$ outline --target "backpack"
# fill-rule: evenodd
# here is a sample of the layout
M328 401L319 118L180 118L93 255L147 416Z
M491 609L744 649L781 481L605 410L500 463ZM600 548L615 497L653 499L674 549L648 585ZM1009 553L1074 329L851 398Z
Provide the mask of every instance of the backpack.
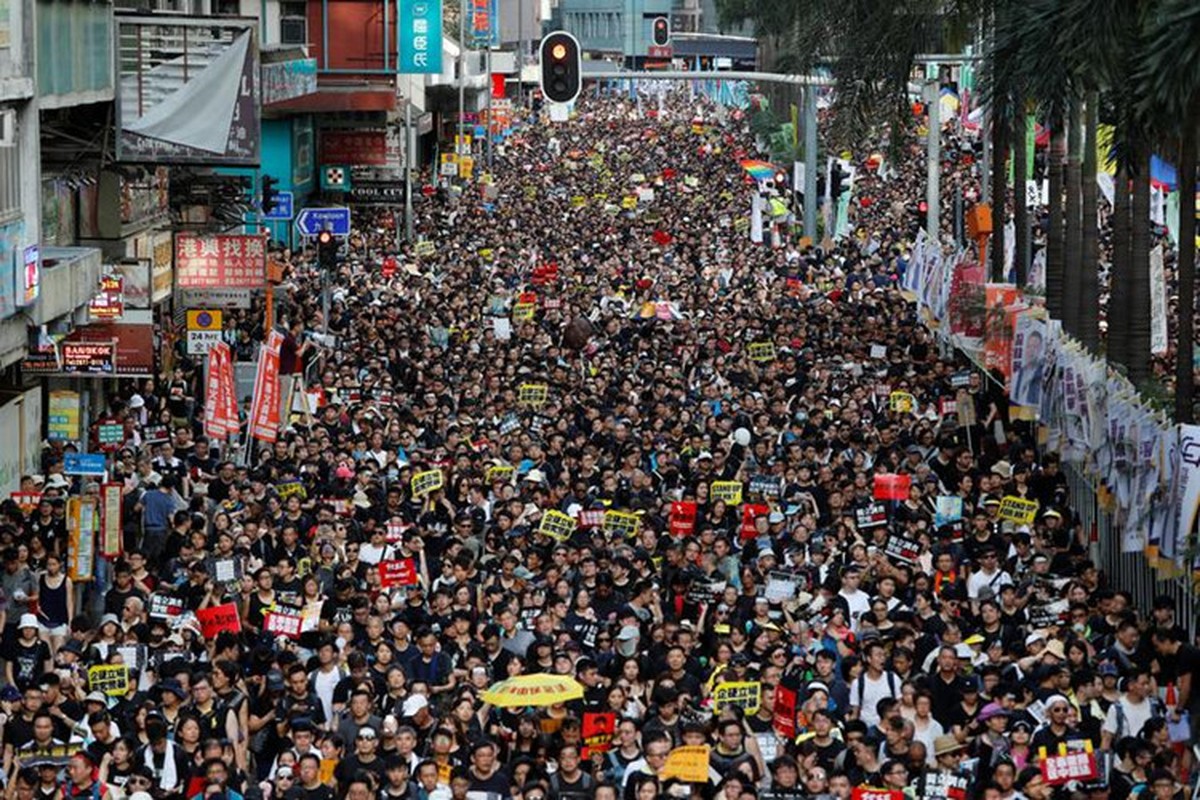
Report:
M883 672L887 679L888 687L892 697L897 697L896 680L896 674L890 670L885 669ZM864 696L866 677L867 673L865 669L860 674L857 680L857 687L860 703L864 701Z
M1114 704L1117 728L1113 737L1115 741L1127 736L1138 735L1139 731L1127 732L1128 724L1127 716L1123 706L1121 697ZM1151 696L1147 698L1151 705L1151 719L1165 716L1166 710L1165 706L1159 698Z

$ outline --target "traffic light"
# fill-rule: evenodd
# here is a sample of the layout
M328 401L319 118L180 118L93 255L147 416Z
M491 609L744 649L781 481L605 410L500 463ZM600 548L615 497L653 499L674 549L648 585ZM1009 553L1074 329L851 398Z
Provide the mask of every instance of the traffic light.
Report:
M278 199L278 194L275 187L278 182L276 178L263 174L261 181L261 214L268 215L275 209Z
M338 244L334 235L328 231L322 231L317 235L318 266L321 270L332 272L336 271L337 267L337 256Z
M572 34L561 31L548 34L542 41L540 49L541 77L542 92L549 101L560 103L570 103L575 100L581 90L581 60L579 43Z
M844 190L844 181L847 176L839 163L835 161L832 166L830 178L831 182L830 189L830 195L832 199L837 200Z
M663 47L667 46L670 42L671 35L669 19L666 17L657 17L653 19L652 30L652 41L655 46Z

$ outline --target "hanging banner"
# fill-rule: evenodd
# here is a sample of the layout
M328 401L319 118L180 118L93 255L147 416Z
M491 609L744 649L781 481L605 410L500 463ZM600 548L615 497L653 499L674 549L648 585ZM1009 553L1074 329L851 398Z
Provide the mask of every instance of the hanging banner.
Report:
M280 394L279 363L280 353L283 337L278 331L271 331L267 341L260 349L260 358L257 369L250 413L250 436L255 439L270 443L274 443L278 435L280 423Z
M99 547L100 556L107 559L112 560L121 556L123 552L122 519L122 497L123 483L106 483L101 486L100 542Z
M1151 354L1156 355L1165 355L1168 350L1167 296L1162 245L1160 244L1151 249L1149 264L1151 325L1150 329L1151 339Z
M400 2L399 7L398 29L399 33L399 72L403 74L436 74L442 72L442 0L413 0L413 2Z
M1040 407L1046 361L1047 325L1044 319L1034 317L1032 311L1026 310L1017 316L1011 353L1012 359L1010 386L1010 397L1014 405L1036 408Z
M742 505L742 520L740 530L740 537L741 541L745 541L753 539L757 537L756 520L761 516L766 516L771 509L765 504L746 503Z
M1170 499L1174 524L1165 526L1159 546L1159 553L1163 558L1173 560L1180 555L1189 542L1195 527L1197 512L1200 508L1200 425L1178 425L1176 429L1176 447L1171 455L1172 471Z
M1010 309L1022 301L1020 291L1015 285L990 283L985 286L986 317L984 327L985 367L990 371L996 369L1000 370L1006 378L1010 376L1012 365L1013 316Z

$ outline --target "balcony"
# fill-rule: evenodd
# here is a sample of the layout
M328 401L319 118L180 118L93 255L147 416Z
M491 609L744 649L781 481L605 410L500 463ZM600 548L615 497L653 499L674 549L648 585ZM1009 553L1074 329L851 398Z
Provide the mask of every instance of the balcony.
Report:
M44 110L111 101L114 96L113 73L113 13L111 5L84 0L39 0L37 22L39 57L37 61L39 104Z

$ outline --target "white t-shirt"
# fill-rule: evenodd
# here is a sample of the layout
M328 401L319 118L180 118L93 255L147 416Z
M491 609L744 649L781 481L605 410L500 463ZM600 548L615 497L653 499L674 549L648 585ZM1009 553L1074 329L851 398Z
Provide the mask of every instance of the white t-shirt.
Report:
M852 629L856 634L859 630L859 621L862 615L870 610L870 596L865 592L861 590L857 590L853 593L848 593L844 590L840 590L839 596L845 599L849 607L850 617L849 621Z
M970 576L967 585L968 598L972 600L977 600L981 589L988 586L993 590L994 596L998 597L1001 586L1013 584L1011 576L1006 572L999 570L990 574L978 570Z
M866 673L851 682L850 706L860 708L859 717L870 727L877 725L880 720L876 707L879 700L886 698L898 698L902 682L898 676L885 670L877 679L873 679ZM860 684L863 688L860 696Z
M1132 703L1127 695L1123 695L1117 702L1110 706L1101 729L1117 737L1119 725L1116 705L1120 702L1125 718L1124 727L1120 731L1121 737L1137 736L1145 725L1154 715L1154 708L1148 697L1144 699L1138 704Z

